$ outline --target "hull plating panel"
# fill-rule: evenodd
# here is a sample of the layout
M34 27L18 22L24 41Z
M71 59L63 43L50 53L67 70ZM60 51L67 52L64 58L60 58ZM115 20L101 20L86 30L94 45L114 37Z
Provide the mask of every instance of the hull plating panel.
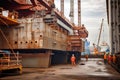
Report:
M11 48L16 49L35 49L42 48L49 49L66 50L67 45L66 40L67 42L67 34L65 34L59 30L55 29L57 28L50 27L52 26L44 23L42 18L25 18L23 19L19 19L20 25L13 27L8 28L4 27L3 26L2 30L4 33L9 42L9 43L11 46ZM3 45L1 46L0 47L0 49L9 49L8 43L7 42L4 38L2 34L0 34L0 45Z

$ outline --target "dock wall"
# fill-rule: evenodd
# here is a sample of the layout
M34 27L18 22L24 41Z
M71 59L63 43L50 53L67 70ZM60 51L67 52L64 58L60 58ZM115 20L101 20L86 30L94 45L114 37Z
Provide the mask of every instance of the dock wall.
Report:
M23 53L21 54L22 58L22 63L23 67L45 67L43 68L49 67L54 65L65 64L71 64L70 59L73 53L74 54L76 58L76 62L77 64L80 60L81 53L77 52L73 52L61 51L55 51L49 52L49 51L45 53Z

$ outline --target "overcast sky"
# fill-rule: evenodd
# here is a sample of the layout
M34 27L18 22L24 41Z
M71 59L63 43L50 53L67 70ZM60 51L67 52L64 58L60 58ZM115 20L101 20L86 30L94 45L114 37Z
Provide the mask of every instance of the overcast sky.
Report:
M106 5L105 1L107 0L81 0L81 24L84 24L87 29L89 33L89 35L87 39L90 41L91 45L94 43L98 44L97 43L98 37L100 29L101 21L102 23L102 18L104 18L104 22L103 27L104 31L103 29L101 36L101 41L107 41L105 42L109 43L109 36L108 38L109 29L107 25L107 21L106 10ZM64 13L67 18L70 19L69 17L70 9L70 0L64 0L65 2ZM75 24L78 24L77 21L78 23L77 18L78 20L77 15L77 0L74 0L74 6L75 4L74 8L75 22L74 20ZM60 11L60 0L55 0L56 9L57 7Z

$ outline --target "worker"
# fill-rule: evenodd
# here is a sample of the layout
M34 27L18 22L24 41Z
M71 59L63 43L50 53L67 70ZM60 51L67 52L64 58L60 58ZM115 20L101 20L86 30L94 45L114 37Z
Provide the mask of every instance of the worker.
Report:
M93 42L94 50L94 54L97 55L98 54L98 50L94 43Z
M88 61L88 54L85 55L86 61Z
M117 62L116 61L116 57L114 53L113 55L113 63Z
M108 63L107 62L107 56L105 52L104 54L104 64Z
M76 59L74 55L75 54L72 54L71 59L71 63L72 65L76 65L75 61Z
M95 55L99 54L98 53L98 49L96 48L94 48Z
M108 54L108 63L111 64L111 56L112 55Z

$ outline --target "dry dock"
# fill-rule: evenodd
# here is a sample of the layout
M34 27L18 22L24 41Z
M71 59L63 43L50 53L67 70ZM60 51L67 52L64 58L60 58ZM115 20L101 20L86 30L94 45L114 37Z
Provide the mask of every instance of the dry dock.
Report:
M75 66L71 66L70 64L65 65L61 65L53 66L49 68L23 68L23 73L22 75L12 76L8 76L0 78L0 80L97 80L95 79L100 80L120 80L120 73L116 72L117 71L113 69L109 64L105 65L104 64L102 59L98 58L92 58L87 61L84 60L86 59L82 59L80 63ZM85 63L85 65L80 65L81 63Z

